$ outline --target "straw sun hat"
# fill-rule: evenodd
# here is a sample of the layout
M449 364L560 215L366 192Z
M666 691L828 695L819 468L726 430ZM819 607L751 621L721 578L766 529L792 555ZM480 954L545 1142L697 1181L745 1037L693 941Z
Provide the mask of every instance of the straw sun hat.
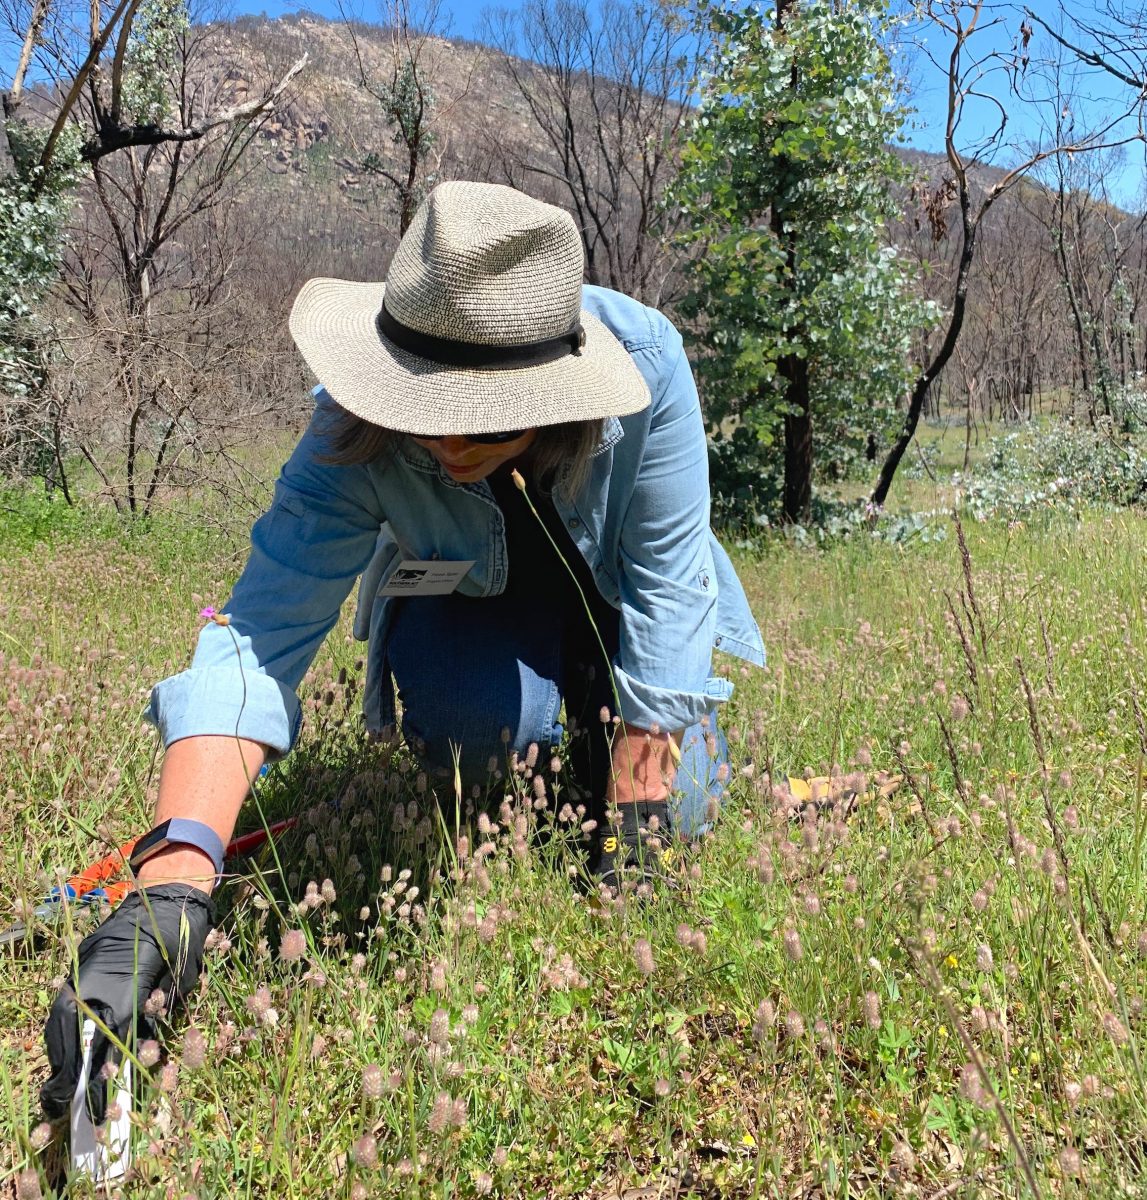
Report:
M312 278L298 294L290 316L290 331L304 358L336 403L356 416L394 431L429 436L482 434L633 413L650 404L649 390L627 351L603 323L580 307L584 251L570 215L506 186L466 182L441 183L422 204L396 250L386 284Z

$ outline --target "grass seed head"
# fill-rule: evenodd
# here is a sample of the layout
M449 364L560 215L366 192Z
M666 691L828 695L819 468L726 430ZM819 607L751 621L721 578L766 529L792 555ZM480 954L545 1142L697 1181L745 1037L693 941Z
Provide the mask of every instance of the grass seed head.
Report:
M975 1063L967 1063L961 1070L959 1085L960 1094L966 1100L982 1110L992 1107L992 1095L984 1081L979 1068Z
M879 997L876 992L871 990L865 993L862 1006L866 1025L873 1030L879 1029L881 1025L881 1017Z
M447 1132L450 1125L453 1113L453 1101L447 1092L441 1090L435 1098L430 1116L428 1120L428 1128L431 1133L439 1136Z
M19 1200L41 1200L43 1195L37 1171L33 1168L28 1168L19 1172L16 1179L15 1197Z
M379 1099L384 1094L385 1088L384 1078L380 1067L376 1064L369 1064L363 1068L361 1081L362 1093L368 1099Z
M897 1141L893 1146L890 1157L890 1163L895 1173L899 1179L906 1179L912 1175L916 1166L916 1156L911 1146L906 1141Z
M1130 1039L1128 1031L1121 1019L1112 1011L1104 1015L1102 1023L1104 1030L1115 1045L1121 1047L1127 1045Z
M356 1165L365 1169L372 1169L378 1166L379 1159L377 1142L373 1136L366 1134L355 1141L351 1148L351 1156Z
M443 1008L438 1008L431 1018L428 1037L432 1044L446 1046L449 1040L449 1012Z
M794 963L800 961L803 956L803 948L798 930L791 927L785 930L783 936L783 945L786 956Z
M1065 1147L1058 1154L1058 1164L1063 1175L1068 1178L1075 1178L1082 1175L1082 1161L1079 1151L1072 1147Z
M284 934L280 944L280 959L285 962L293 962L302 958L307 948L306 937L301 929L291 929Z

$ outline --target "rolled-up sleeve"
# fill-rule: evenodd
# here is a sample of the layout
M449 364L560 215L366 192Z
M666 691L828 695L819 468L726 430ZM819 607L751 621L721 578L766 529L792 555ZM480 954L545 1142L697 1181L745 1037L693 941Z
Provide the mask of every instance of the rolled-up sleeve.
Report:
M187 737L211 734L237 736L266 745L273 759L287 754L298 735L302 711L295 691L338 616L342 603L372 555L383 516L366 466L331 466L317 460L323 449L321 428L330 415L330 402L320 397L311 424L280 474L270 508L252 527L250 557L223 611L231 618L226 626L208 622L201 634L190 668L155 685L146 715L157 727L165 745Z
M711 549L708 466L706 439L695 383L678 334L673 331L665 383L653 396L649 432L620 536L620 643L613 671L623 718L640 727L682 728L693 724L733 690L730 683L710 675L717 611L717 578Z

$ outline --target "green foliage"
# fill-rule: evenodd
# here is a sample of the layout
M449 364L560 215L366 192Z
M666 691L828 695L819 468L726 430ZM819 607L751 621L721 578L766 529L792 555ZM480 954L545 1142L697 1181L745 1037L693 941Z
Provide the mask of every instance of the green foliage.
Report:
M0 541L0 561L16 554L26 552L45 544L54 545L77 538L111 531L92 520L91 515L82 508L68 505L58 493L51 494L30 486L17 484L0 489L0 522L4 533Z
M1052 507L1079 510L1088 505L1141 508L1147 505L1147 437L1120 432L1110 419L1101 419L1096 427L1059 421L1051 426L1010 433L991 440L985 465L975 473L957 480L969 509L980 519L996 516L1017 519Z
M172 99L170 72L180 53L181 39L191 26L186 0L143 0L132 23L127 52L123 99L126 118L141 125L160 125L170 115Z
M14 173L0 180L0 383L7 394L23 397L36 386L39 376L34 334L35 325L34 306L57 268L60 250L59 239L60 207L55 197L48 195L35 196L23 179Z
M746 424L738 424L728 435L710 439L709 456L712 524L726 533L749 540L770 526L770 514L776 511L780 501L782 481L780 456L773 449L771 436L766 430L760 437Z
M393 144L398 147L399 165L393 168L387 155L375 150L369 151L362 160L362 170L381 177L397 187L400 231L404 233L420 201L434 181L434 176L422 174L427 157L438 139L430 126L436 102L434 93L420 76L416 62L409 57L396 67L393 80L371 90L379 104L384 121L391 129Z
M85 495L69 505L58 491L50 492L24 481L0 487L0 562L9 562L24 554L40 558L95 542L119 545L125 553L141 553L157 571L179 567L189 557L204 557L219 550L221 541L230 545L230 553L241 554L247 538L224 532L200 518L193 520L175 510L160 509L143 521L126 517L104 502Z
M1129 385L1116 389L1112 399L1113 417L1121 432L1128 434L1147 434L1147 384L1140 375Z
M62 228L79 168L79 131L67 128L58 141L51 164L46 170L38 165L46 131L19 121L10 121L5 129L16 168L0 179L0 394L7 398L4 419L0 426L0 470L43 474L46 441L42 427L45 420L36 400L43 383L49 331L38 311L38 303L56 275L63 247Z
M908 353L913 332L936 317L933 308L912 296L907 269L895 252L882 243L885 223L896 213L889 187L905 173L888 144L901 128L893 75L880 39L886 25L883 5L861 0L838 4L817 0L794 8L779 32L772 13L755 6L706 9L715 42L711 69L673 193L690 223L685 241L696 253L684 314L693 319L707 414L715 425L733 416L766 447L776 442L786 409L785 381L778 376L778 362L789 354L808 359L819 474L839 479L854 469L871 435L882 439L896 416L896 404L910 376Z
M21 397L35 389L39 380L39 362L36 350L36 304L58 270L62 246L62 224L67 212L70 190L75 181L78 147L74 139L62 138L46 180L38 163L45 133L21 122L11 122L6 129L17 169L0 179L0 387L7 395Z

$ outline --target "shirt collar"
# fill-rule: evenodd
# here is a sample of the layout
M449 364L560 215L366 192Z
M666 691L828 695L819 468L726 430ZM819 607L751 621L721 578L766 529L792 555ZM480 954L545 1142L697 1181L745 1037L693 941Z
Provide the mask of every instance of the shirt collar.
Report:
M601 440L591 456L595 457L616 445L624 435L624 428L619 418L613 415L604 420Z

